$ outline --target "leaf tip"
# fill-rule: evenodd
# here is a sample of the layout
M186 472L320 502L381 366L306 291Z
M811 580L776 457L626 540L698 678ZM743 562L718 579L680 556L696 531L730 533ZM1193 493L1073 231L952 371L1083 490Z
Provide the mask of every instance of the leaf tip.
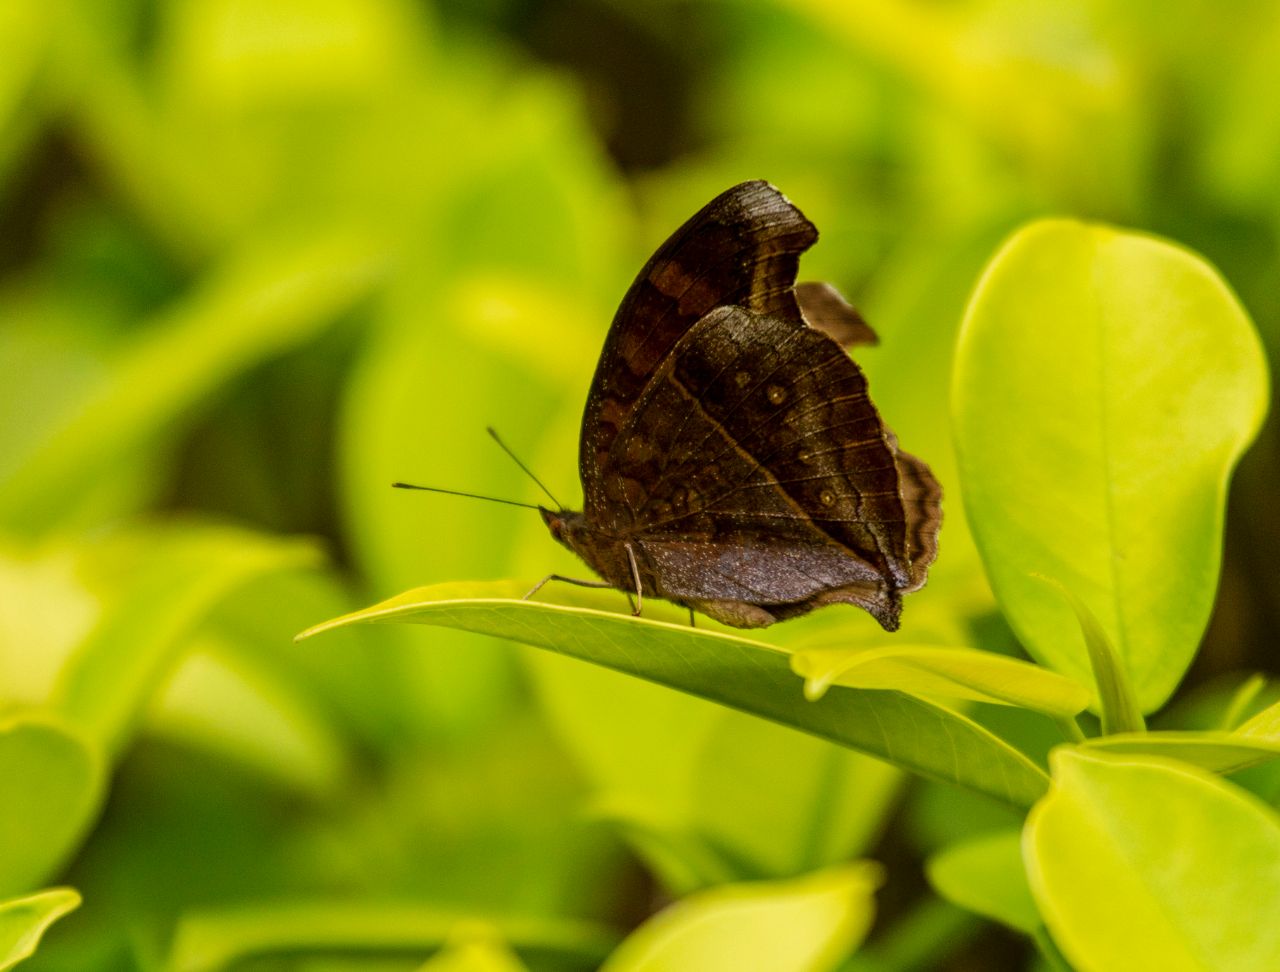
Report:
M311 626L296 634L292 639L294 643L300 643L326 631L338 625L340 621L331 619Z
M814 702L822 698L826 693L829 687L829 683L826 679L811 678L804 681L804 695L807 701Z

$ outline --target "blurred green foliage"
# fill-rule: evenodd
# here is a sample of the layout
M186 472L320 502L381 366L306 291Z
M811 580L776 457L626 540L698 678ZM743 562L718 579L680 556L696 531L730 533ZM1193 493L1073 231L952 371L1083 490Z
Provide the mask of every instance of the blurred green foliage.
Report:
M732 879L783 879L870 852L890 865L863 969L1019 968L1024 946L940 906L925 888L919 861L956 837L1007 830L1014 818L979 797L906 781L891 767L768 723L576 661L440 628L362 627L296 646L290 638L308 625L421 583L580 570L527 511L388 490L397 478L533 500L534 489L482 433L492 423L573 504L580 406L613 308L646 254L697 207L737 180L764 177L781 187L823 231L803 276L836 282L881 333L881 347L860 353L879 408L910 450L928 459L949 494L940 563L907 619L1015 651L985 586L959 501L947 414L952 351L967 298L997 242L1030 217L1071 214L1167 235L1208 256L1240 293L1274 362L1280 354L1280 7L1268 2L1009 0L757 0L628 4L615 0L74 0L0 3L0 776L6 788L0 848L4 919L27 944L74 902L23 896L62 881L85 896L23 967L34 970L211 969L418 969L587 969L668 898ZM1219 605L1190 680L1202 698L1227 698L1222 673L1271 667L1280 618L1280 575L1270 562L1280 535L1280 441L1273 423L1245 461L1233 487ZM768 636L821 642L830 619L818 616ZM869 915L862 899L822 920L849 929ZM1030 753L1045 748L1043 724L1009 727ZM967 605L962 619L931 612L929 597Z

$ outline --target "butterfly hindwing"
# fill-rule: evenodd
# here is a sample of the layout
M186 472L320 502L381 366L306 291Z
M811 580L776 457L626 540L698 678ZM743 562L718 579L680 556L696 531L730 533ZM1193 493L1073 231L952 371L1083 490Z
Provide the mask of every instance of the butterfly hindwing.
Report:
M640 399L610 452L604 471L606 495L625 506L629 530L637 535L677 534L720 543L747 536L767 546L835 548L848 563L850 580L863 575L862 563L907 585L905 520L893 447L867 394L865 378L834 341L799 323L734 307L721 307L707 315L679 341Z

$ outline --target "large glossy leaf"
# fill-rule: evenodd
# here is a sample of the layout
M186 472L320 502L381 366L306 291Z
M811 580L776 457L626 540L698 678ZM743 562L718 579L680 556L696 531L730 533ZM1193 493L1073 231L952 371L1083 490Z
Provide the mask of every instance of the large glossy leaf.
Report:
M1217 273L1196 255L1165 242L1096 225L1054 219L1033 224L1015 235L993 259L971 302L961 334L953 388L953 411L966 508L995 593L1017 634L1038 659L1084 682L1089 678L1088 660L1068 607L1032 573L1052 577L1080 598L1096 615L1127 669L1145 711L1166 700L1194 655L1214 601L1219 567L1228 474L1259 428L1267 403L1267 374L1259 341L1245 312Z
M1275 812L1241 789L1189 766L1144 756L1121 756L1064 748L1053 753L1053 789L1030 813L1024 835L1024 850L1033 895L1054 939L1076 968L1088 972L1123 969L1135 972L1202 972L1209 969L1230 969L1234 972L1271 972L1280 953L1280 924L1274 920L1280 893L1280 821Z
M112 561L124 576L118 593L61 674L54 691L54 705L111 751L122 746L145 710L150 697L173 666L197 624L230 592L262 574L317 563L317 552L310 543L281 540L243 530L190 523L159 531L140 531L123 537Z
M507 638L625 672L764 717L881 758L924 775L975 788L1017 806L1026 806L1043 792L1044 775L1029 759L963 716L905 693L835 688L815 703L804 700L799 680L791 673L787 654L773 646L732 635L588 608L518 600L512 597L523 585L503 584L447 584L413 590L367 609L314 626L300 638L355 623L395 621L439 625ZM611 603L584 593L567 594L577 603Z
M218 972L257 956L362 952L377 955L410 955L433 951L457 936L481 925L517 948L599 962L617 940L612 933L597 925L561 919L454 914L420 905L343 902L289 902L277 904L202 911L185 916L178 924L168 966L171 972Z
M1024 661L984 652L933 646L904 645L900 647L868 649L803 649L792 655L792 669L806 679L806 696L819 699L832 684L861 688L895 689L919 695L968 700L1023 707L1060 717L1072 717L1088 705L1089 691L1070 679Z
M0 784L4 797L0 821L0 896L27 892L52 877L76 848L98 812L102 801L104 776L100 758L90 743L48 714L32 713L9 716L0 722Z
M679 972L696 969L702 972L828 972L861 942L874 916L874 892L883 879L880 867L865 861L788 881L724 886L689 896L656 915L625 940L602 967L601 972Z
M77 908L81 901L80 894L69 888L55 888L23 897L0 901L0 972L4 972L34 954L46 930L58 919Z

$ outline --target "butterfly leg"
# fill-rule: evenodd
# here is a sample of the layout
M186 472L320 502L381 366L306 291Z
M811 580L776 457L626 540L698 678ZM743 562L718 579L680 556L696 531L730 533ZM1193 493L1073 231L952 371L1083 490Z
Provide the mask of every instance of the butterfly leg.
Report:
M628 543L625 547L628 557L635 586L636 602L633 608L633 616L640 616L642 611L643 601L643 592L639 570L632 546Z
M521 599L529 600L544 586L553 581L562 582L589 588L610 588L614 586L607 582L578 579L556 574L549 574L530 589Z
M696 628L695 616L693 608L689 607L688 609L689 613L689 622L691 628Z

